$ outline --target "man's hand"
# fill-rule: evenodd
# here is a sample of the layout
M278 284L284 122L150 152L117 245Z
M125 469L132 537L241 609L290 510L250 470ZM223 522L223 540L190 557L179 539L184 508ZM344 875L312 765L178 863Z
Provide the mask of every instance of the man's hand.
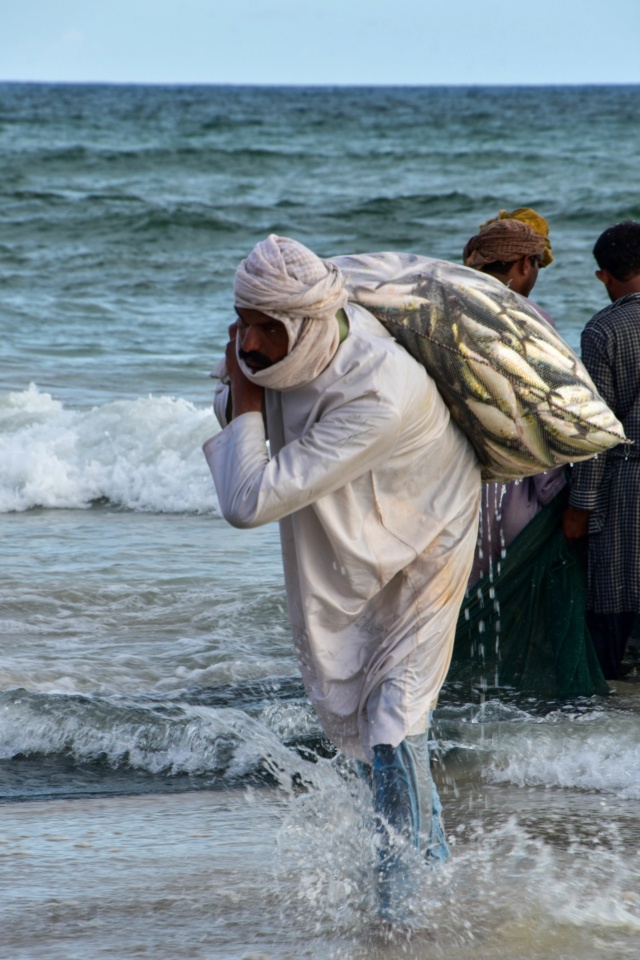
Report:
M233 419L247 412L262 412L264 401L264 388L250 381L244 374L238 364L236 350L237 324L233 323L228 330L230 338L225 350L225 360L231 385L232 405L232 413Z
M590 511L570 506L565 509L562 518L562 527L564 535L569 543L582 539L588 535L588 530Z

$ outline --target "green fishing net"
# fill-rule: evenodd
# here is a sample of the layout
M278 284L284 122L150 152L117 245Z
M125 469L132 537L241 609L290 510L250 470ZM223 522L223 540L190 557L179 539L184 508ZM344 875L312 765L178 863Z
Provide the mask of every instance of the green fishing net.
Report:
M538 513L510 545L498 568L487 574L470 589L459 614L452 661L445 688L469 700L512 692L547 699L568 699L608 694L609 689L601 671L585 621L587 591L585 559L582 547L569 545L561 529L561 515L566 503L566 490Z

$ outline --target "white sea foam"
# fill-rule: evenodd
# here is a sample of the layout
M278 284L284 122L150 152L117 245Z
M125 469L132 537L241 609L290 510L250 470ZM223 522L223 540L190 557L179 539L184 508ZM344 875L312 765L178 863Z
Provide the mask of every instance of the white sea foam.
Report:
M28 390L0 396L0 513L28 510L35 507L82 509L101 499L130 510L167 512L218 512L215 491L201 449L202 442L219 429L211 410L200 410L185 400L152 396L130 400L119 400L86 410L66 409L61 402L31 384Z
M598 714L582 721L566 719L558 723L548 723L507 726L499 731L494 731L490 741L492 754L489 777L495 782L507 782L522 786L545 786L600 793L625 799L640 799L640 722L637 715L606 715Z

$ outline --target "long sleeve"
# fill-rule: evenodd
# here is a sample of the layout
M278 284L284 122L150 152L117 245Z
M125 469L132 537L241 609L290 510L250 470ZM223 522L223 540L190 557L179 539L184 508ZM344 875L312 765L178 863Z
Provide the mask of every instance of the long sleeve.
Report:
M231 391L229 383L219 381L215 388L213 404L214 413L221 427L225 428L231 420L230 412L231 414Z
M372 390L334 409L312 426L305 435L288 443L270 460L267 455L263 417L256 413L246 414L233 420L225 429L205 443L203 449L213 477L221 509L228 522L237 527L254 527L278 520L345 486L383 461L393 448L401 418L398 411L380 402Z
M536 475L531 478L538 502L543 506L549 504L566 485L565 472L565 468L560 466L543 473Z
M583 332L581 340L583 362L603 399L611 409L616 410L614 375L605 337L600 331L587 328ZM572 506L591 511L597 507L598 496L605 474L607 458L603 455L576 464L573 470L569 502Z

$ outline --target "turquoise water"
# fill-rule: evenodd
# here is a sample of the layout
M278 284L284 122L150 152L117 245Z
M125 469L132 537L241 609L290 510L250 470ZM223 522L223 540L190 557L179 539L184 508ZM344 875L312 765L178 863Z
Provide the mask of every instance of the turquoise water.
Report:
M223 522L200 446L215 430L208 373L225 342L235 264L269 231L295 236L323 255L395 249L455 260L480 223L500 209L530 204L549 219L556 262L541 274L533 295L576 350L585 320L606 302L589 252L598 233L616 220L640 217L638 182L640 88L301 89L92 87L0 84L0 520L3 577L0 581L0 781L4 956L29 958L80 957L237 958L446 956L450 958L634 958L640 921L637 808L640 797L640 704L634 684L620 684L611 699L577 704L458 704L443 696L436 728L440 762L436 767L455 856L441 876L425 876L420 911L430 935L403 949L372 940L374 906L367 799L340 758L309 759L321 733L299 686L285 612L277 528L234 532Z

